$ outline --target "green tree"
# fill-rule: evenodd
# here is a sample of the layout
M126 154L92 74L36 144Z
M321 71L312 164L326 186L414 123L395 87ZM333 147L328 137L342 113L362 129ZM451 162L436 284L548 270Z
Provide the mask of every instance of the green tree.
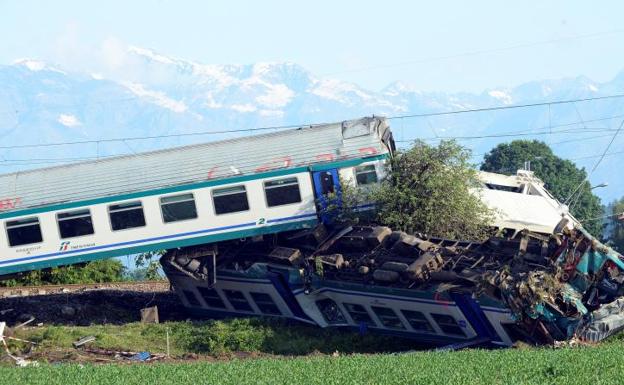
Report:
M477 173L469 162L471 154L469 150L459 145L454 141L443 141L437 146L431 146L421 141L416 141L412 148L397 153L391 163L391 171L389 177L376 188L371 191L372 200L377 203L377 220L381 223L408 232L420 232L439 237L468 239L484 239L489 233L492 213L470 188L477 185Z
M92 261L84 265L77 265L58 267L21 273L11 279L0 281L0 286L15 286L34 285L57 284L99 283L122 281L125 279L125 269L123 265L119 260L113 259Z
M531 169L537 177L543 180L547 189L555 198L564 203L576 191L574 197L568 203L571 213L579 220L583 222L583 226L591 233L599 237L602 235L603 226L601 222L594 219L603 216L603 209L599 198L592 192L590 183L587 179L587 174L584 168L579 168L572 162L556 156L548 145L543 142L535 140L516 140L509 143L501 143L485 155L480 170L510 175L523 168L526 161L530 161Z
M607 222L606 236L609 243L614 249L621 253L624 253L624 197L611 203L608 207L607 212L609 216Z

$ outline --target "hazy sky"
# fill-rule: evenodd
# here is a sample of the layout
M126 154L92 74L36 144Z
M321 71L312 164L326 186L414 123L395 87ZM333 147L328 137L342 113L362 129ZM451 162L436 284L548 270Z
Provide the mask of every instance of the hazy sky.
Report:
M111 48L129 44L153 49L161 53L206 63L253 63L261 61L292 61L302 65L316 74L355 82L370 89L379 89L397 79L424 90L435 91L479 91L488 87L513 85L530 80L585 75L597 81L608 81L624 67L624 27L621 20L624 13L624 2L552 1L379 1L375 2L355 1L182 1L153 0L61 1L0 0L0 63L8 64L19 58L28 57L57 63L70 69L93 70L116 58L107 55Z

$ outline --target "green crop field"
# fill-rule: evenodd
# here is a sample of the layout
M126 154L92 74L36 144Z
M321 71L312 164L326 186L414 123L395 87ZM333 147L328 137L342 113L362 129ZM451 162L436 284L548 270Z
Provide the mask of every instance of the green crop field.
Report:
M327 356L313 357L233 360L226 362L175 363L122 365L46 365L38 367L16 368L0 367L0 384L28 384L37 385L62 384L69 385L110 384L128 385L135 384L160 384L169 383L182 385L215 384L388 384L565 384L619 384L623 382L624 365L622 345L618 343L610 343L602 346L589 348L543 349L510 349L493 351L479 350L468 350L457 352L419 352L402 354L350 355L337 357Z
M624 336L620 335L598 346L567 348L519 348L492 350L470 349L455 352L445 351L405 351L416 348L412 341L369 334L365 336L338 330L327 330L270 319L234 319L218 321L196 322L174 322L151 325L136 323L118 325L34 327L16 331L16 336L38 342L37 347L30 353L30 359L39 362L39 366L17 367L5 356L0 367L0 384L52 384L75 385L98 384L140 385L168 383L196 385L205 384L395 384L617 384L624 383ZM162 354L165 350L165 334L168 329L171 341L171 358L163 362L130 364L126 361L98 365L95 360L81 360L87 354L71 347L71 342L86 335L96 335L94 347L123 350L148 351ZM25 345L13 342L9 346L16 353L24 354Z

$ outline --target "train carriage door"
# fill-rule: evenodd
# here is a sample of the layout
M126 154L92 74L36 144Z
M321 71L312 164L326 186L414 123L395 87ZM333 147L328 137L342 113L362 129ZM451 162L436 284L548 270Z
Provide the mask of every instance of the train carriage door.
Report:
M328 169L330 170L316 171L312 173L317 204L320 214L321 219L323 223L330 223L335 213L330 212L331 210L330 206L339 207L341 203L341 191L339 175L337 169Z

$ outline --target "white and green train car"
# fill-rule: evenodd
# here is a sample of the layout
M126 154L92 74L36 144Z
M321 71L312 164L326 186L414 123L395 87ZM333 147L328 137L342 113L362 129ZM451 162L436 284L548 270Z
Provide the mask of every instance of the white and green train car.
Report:
M325 193L340 190L340 177L360 184L374 183L384 175L385 164L394 151L394 142L388 124L383 118L369 117L360 119L170 149L0 175L0 220L3 234L0 238L0 275L149 251L175 248L312 227L322 220Z

